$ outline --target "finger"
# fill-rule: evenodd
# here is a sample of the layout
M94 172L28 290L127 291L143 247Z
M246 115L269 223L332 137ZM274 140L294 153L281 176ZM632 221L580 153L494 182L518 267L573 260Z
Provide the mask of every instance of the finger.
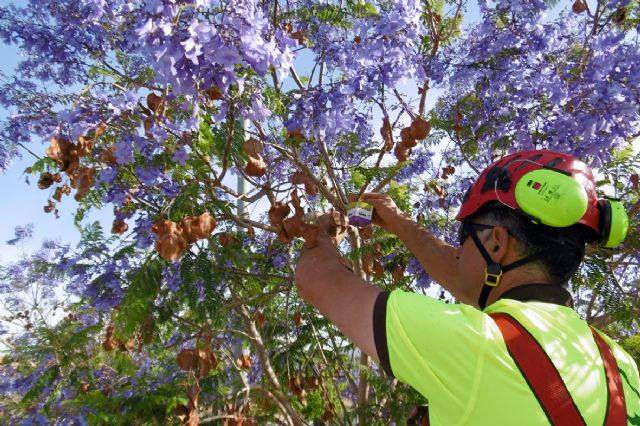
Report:
M362 194L361 199L379 199L387 197L387 195L382 193L374 192L366 192Z

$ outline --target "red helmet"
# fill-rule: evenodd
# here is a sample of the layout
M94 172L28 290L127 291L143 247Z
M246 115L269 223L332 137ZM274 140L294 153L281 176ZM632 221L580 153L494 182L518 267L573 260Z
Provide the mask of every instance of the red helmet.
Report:
M582 224L592 229L600 236L600 209L592 171L585 163L569 155L545 150L529 150L508 155L497 160L483 171L466 193L456 219L461 221L471 216L487 203L495 201L514 209L530 217L535 222L557 227L564 227L576 223Z

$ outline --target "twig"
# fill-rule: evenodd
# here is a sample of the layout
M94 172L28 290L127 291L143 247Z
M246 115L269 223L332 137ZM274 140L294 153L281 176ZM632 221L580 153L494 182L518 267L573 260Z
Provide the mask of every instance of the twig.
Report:
M346 213L346 205L343 204L342 201L332 194L321 181L318 180L311 171L308 166L297 159L290 153L277 145L271 144L272 147L278 151L285 157L306 174L313 182L318 188L324 197L338 210L343 213Z
M255 322L250 316L245 305L240 305L236 310L240 315L248 331L259 358L264 373L267 379L275 391L274 396L280 403L283 407L287 416L291 419L291 423L296 426L303 426L303 423L298 414L293 407L287 396L281 392L282 387L271 364L269 356L264 346L261 335L256 326Z
M300 90L305 90L305 88L298 76L296 71L294 67L292 65L289 69L290 72L293 79Z

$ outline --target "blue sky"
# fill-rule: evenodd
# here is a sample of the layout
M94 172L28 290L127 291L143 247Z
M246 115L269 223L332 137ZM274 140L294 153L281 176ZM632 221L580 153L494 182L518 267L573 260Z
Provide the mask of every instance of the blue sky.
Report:
M72 197L67 197L65 201L59 204L60 218L56 219L54 215L45 213L43 209L50 195L49 190L38 190L37 185L37 177L29 176L32 185L26 185L24 170L33 163L36 158L25 152L22 159L16 159L6 172L0 172L0 215L2 222L0 229L0 264L5 264L22 256L22 247L10 246L5 243L14 236L14 230L16 226L22 226L30 223L34 224L34 238L25 247L26 251L38 248L44 239L53 239L63 242L76 243L79 239L79 233L73 223L73 214L77 205ZM10 74L19 61L19 52L13 47L0 43L0 70L6 74ZM31 148L37 154L43 154L49 141L44 141L41 145L33 144ZM110 229L108 210L98 215L93 216L94 220L102 218ZM25 3L21 1L0 0L0 5L5 6L12 3L17 5ZM4 118L12 112L0 108L0 118Z

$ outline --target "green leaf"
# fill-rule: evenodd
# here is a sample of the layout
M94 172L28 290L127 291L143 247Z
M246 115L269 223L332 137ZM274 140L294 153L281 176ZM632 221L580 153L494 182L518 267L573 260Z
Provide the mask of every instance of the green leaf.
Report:
M32 174L41 173L48 171L54 171L59 169L57 163L52 159L48 157L45 157L38 160L30 166Z
M34 384L24 396L22 402L23 403L28 403L38 398L46 387L52 384L59 376L60 368L58 364L56 364L44 371L39 377Z
M130 284L125 297L115 317L115 336L121 340L126 340L132 336L135 331L144 321L150 313L155 299L160 288L162 266L160 260L150 260L140 269L130 275Z

